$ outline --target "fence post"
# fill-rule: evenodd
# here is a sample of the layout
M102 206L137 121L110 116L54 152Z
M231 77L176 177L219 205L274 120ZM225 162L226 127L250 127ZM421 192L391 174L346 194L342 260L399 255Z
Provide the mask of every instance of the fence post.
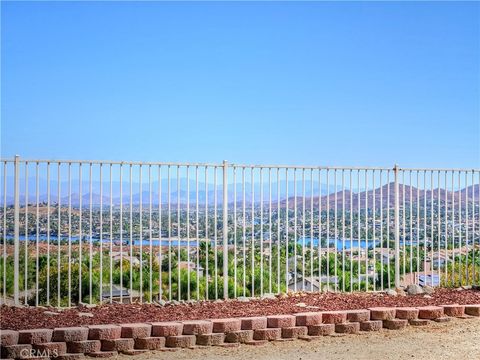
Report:
M399 169L396 163L394 166L394 218L395 240L395 287L399 287L400 283L400 246L399 242L400 238L399 233L400 235L399 222L399 215L400 211L399 206L399 181L398 183L399 175Z
M19 186L19 155L15 155L14 166L14 301L15 305L19 305L19 253L20 249L19 242Z
M225 159L223 162L223 291L223 295L224 299L228 299L228 181L227 177L228 173L228 164Z

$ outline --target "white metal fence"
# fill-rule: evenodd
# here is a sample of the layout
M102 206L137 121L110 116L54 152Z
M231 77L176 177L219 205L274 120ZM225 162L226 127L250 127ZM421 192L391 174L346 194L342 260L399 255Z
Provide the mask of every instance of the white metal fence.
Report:
M2 159L2 195L1 294L5 302L69 306L76 303L212 299L297 291L376 291L402 285L458 286L480 284L480 173L478 169L441 169L361 168L228 164L198 164L92 161L24 160Z

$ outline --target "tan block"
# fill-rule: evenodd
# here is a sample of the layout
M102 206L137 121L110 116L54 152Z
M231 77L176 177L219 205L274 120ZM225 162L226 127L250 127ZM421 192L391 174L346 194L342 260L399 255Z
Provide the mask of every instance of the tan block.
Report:
M152 337L160 337L177 336L182 335L183 331L183 323L179 322L153 322L155 323L151 323L152 327Z
M211 321L199 320L193 320L191 321L183 321L183 334L186 335L191 335L208 334L212 333L213 327L213 325Z
M19 337L18 338L18 344L37 344L51 342L52 338L53 330L51 329L33 329L29 330L20 330L18 333Z
M267 317L248 317L246 318L241 318L241 329L244 330L253 330L267 328Z
M374 308L370 308L370 318L373 320L391 320L395 319L396 314L396 310L395 308L387 307L378 307Z

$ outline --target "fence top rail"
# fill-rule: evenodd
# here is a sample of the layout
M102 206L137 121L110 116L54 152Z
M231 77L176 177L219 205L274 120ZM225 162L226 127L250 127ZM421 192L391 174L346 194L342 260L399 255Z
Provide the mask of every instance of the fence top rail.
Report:
M62 160L58 159L24 159L22 158L18 160L21 163L33 163L60 164L71 164L94 165L114 165L137 166L176 166L187 167L185 166L194 167L220 167L224 165L220 163L187 163L165 162L153 162L131 161L122 161L100 160L74 160L66 159ZM14 163L15 159L11 159L2 158L0 161L7 163Z
M252 168L267 169L284 169L289 170L287 169L296 170L355 170L353 171L361 170L392 171L394 168L382 167L353 166L348 167L344 166L315 166L311 165L311 166L305 165L307 166L301 165L276 165L268 164L264 165L258 164L234 164L236 163L230 165L235 168L249 168L254 169Z
M100 165L144 166L162 166L185 167L222 167L226 165L231 168L268 169L315 170L364 171L394 171L395 167L359 166L350 166L298 165L284 165L262 164L255 164L219 163L202 163L194 162L190 163L174 162L153 162L131 161L95 160L50 159L30 159L18 158L18 162L23 164L27 163L36 164L63 164ZM397 171L414 172L480 172L480 168L409 168L397 167ZM16 158L1 158L0 162L5 163L14 163Z
M480 172L480 168L400 168L397 170L408 172L408 171L415 172Z
M363 166L308 166L286 165L268 165L228 164L237 168L255 168L278 169L321 170L342 170L365 171L394 171L396 167L385 167ZM434 171L442 171L469 172L480 172L480 167L479 169L471 168L406 168L398 167L397 170L400 171L416 171L420 172L427 171L429 172Z

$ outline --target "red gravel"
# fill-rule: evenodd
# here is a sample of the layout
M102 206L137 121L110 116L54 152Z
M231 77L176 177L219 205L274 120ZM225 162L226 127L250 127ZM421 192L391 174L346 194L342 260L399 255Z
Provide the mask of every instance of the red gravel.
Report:
M82 325L143 322L208 319L281 314L291 314L299 312L314 311L365 309L372 307L411 307L432 305L461 304L480 304L480 290L467 290L437 289L430 299L420 295L401 297L393 297L382 294L368 293L345 294L339 293L321 293L299 294L278 299L252 300L245 302L231 300L217 303L204 301L192 304L168 305L164 307L148 304L110 304L91 308L81 307L62 310L58 315L43 314L48 309L31 307L26 308L4 306L0 307L0 328L18 330L24 329L66 327ZM87 312L93 314L93 317L79 317L78 312ZM295 306L299 303L305 303L307 307ZM58 311L51 307L48 311Z

